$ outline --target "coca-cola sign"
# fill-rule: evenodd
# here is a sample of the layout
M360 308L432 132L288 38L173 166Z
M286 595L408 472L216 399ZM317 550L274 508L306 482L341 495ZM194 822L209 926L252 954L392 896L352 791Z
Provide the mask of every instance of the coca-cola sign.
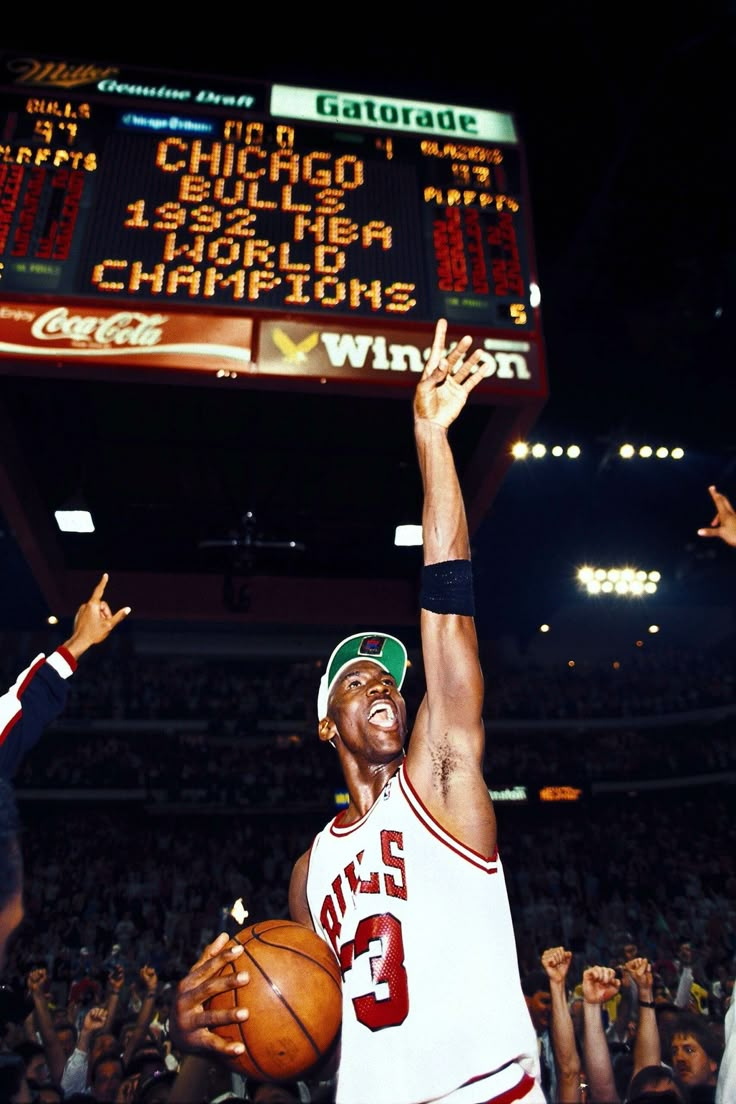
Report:
M133 310L95 309L62 304L55 306L0 302L0 358L49 359L66 362L96 361L141 367L161 367L185 371L243 373L251 372L252 320L240 316L166 313Z
M162 325L166 325L167 317L159 314L146 314L142 312L121 311L110 315L74 314L66 307L57 307L49 310L35 318L31 326L31 335L39 341L69 341L73 347L115 346L144 347L148 348L160 346L163 334Z

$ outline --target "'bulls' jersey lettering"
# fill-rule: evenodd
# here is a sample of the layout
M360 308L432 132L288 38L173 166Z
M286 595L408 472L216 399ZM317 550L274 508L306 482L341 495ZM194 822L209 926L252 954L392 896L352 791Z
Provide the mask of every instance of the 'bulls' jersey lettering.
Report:
M330 893L325 896L319 914L321 923L338 958L340 954L338 943L341 930L341 922L346 910L346 899L351 900L356 893L367 894L377 894L383 891L387 896L407 900L406 875L402 832L385 829L380 832L381 858L384 869L357 874L356 870L362 862L364 853L361 849L356 855L332 881Z

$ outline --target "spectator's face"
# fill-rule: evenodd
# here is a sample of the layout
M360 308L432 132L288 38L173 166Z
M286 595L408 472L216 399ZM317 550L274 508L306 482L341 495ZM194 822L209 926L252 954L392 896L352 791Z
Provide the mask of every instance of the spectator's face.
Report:
M119 1086L122 1080L122 1065L118 1059L111 1058L99 1062L95 1069L94 1081L92 1086L94 1098L100 1104L114 1104Z
M623 946L623 958L624 962L628 962L637 957L638 951L638 946L634 943L628 943Z
M43 1084L48 1081L50 1076L45 1056L44 1054L36 1054L31 1057L26 1066L26 1076L29 1082L37 1086Z
M537 1034L540 1034L548 1028L550 1019L551 1003L551 994L543 990L538 990L532 995L525 998Z
M689 1033L676 1032L671 1038L671 1055L673 1069L683 1083L689 1086L714 1085L718 1066L714 1060L710 1059L700 1043Z
M57 1035L61 1044L65 1057L68 1058L75 1049L75 1033L69 1026L59 1026L57 1029Z
M106 1051L118 1052L120 1048L116 1036L108 1032L103 1032L95 1036L90 1047L89 1058L90 1067L99 1055Z

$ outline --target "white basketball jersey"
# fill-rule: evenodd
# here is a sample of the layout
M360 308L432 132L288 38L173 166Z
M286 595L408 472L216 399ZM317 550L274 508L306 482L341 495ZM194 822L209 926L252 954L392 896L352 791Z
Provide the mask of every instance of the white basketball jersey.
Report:
M456 840L433 819L412 788L402 764L363 819L341 828L339 813L316 837L311 850L307 880L307 898L315 929L332 945L343 971L343 1021L337 1104L417 1104L442 1098L470 1104L488 1100L539 1072L537 1039L520 986L516 947L502 865L497 855L487 859ZM540 1099L534 1086L525 1100ZM521 1091L508 1099L525 1097Z

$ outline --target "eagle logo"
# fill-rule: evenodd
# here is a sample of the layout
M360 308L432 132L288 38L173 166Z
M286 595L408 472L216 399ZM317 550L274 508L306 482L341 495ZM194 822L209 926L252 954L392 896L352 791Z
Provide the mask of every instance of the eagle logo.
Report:
M294 342L281 328L275 328L272 335L274 343L282 354L285 361L289 364L300 366L306 362L308 353L315 348L319 341L319 333L315 331L298 343Z

